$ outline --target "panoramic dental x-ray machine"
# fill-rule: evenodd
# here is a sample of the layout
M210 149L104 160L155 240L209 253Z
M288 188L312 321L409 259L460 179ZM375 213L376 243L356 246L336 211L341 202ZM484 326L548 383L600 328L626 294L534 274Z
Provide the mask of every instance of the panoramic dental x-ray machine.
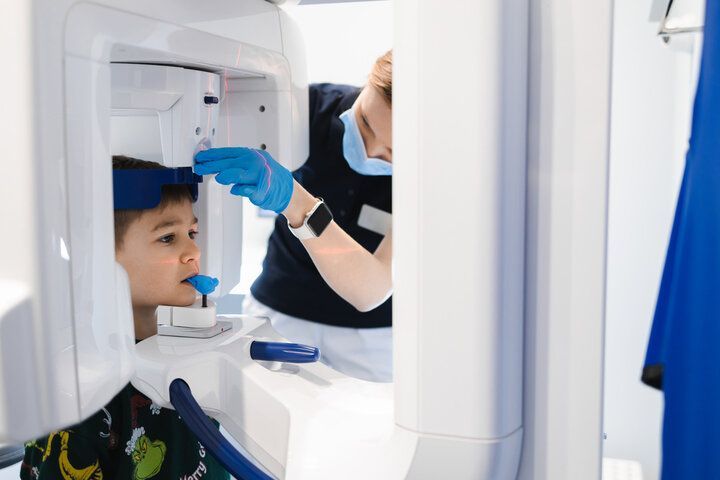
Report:
M4 216L27 219L2 245L14 254L0 269L0 443L22 442L76 423L99 411L129 382L160 406L176 409L214 456L239 477L304 479L517 478L522 450L526 478L552 478L553 462L541 452L573 451L573 442L544 442L543 434L564 435L543 419L560 411L523 372L523 348L537 348L538 354L526 362L534 376L547 357L534 336L523 342L523 317L527 291L539 302L556 284L552 261L532 271L541 288L525 278L526 237L540 248L528 258L551 258L539 249L558 245L525 225L528 110L528 4L520 0L468 2L463 15L439 2L397 2L394 123L394 260L394 383L380 384L349 378L320 363L315 347L292 344L277 334L265 318L216 314L215 306L240 279L243 203L211 178L195 179L190 170L198 149L242 145L266 150L292 170L308 156L308 95L302 35L284 9L263 0L190 2L163 0L34 0L11 10L24 37L19 43L30 63L17 70L18 90L31 134L15 139L30 160L14 163L14 180L0 195ZM135 344L128 278L114 260L113 209L113 153L156 161L171 169L162 182L196 184L203 273L219 278L219 288L207 299L187 308L160 307L159 334ZM442 85L450 79L432 66L451 44L475 60L458 64L455 82L467 82L462 105ZM593 425L580 462L595 471L600 436ZM594 143L595 126L575 149L574 161L603 165L579 151L602 152ZM598 219L602 231L604 215L583 215L569 230L557 214L553 225L567 233L591 231L581 221ZM204 414L217 419L246 452L241 454L217 435ZM590 391L576 379L597 379L603 372L590 369L567 380L568 392ZM596 192L601 205L606 191L588 188L574 198L577 205ZM584 288L584 305L593 308L599 286ZM589 117L602 119L606 106L599 96L600 110L582 106ZM555 380L570 370L581 349L568 356ZM474 205L471 215L448 205ZM554 353L563 353L565 342L555 342ZM592 22L608 13L602 5ZM566 290L550 306L562 305ZM494 67L486 70L474 68L475 62ZM436 167L452 160L452 170ZM248 453L262 469L245 460Z

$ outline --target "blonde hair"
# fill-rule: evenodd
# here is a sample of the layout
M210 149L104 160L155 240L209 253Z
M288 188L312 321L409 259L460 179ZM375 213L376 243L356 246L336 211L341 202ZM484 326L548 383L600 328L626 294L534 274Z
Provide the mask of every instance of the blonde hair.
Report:
M377 59L370 73L368 80L368 84L377 89L382 95L389 106L392 107L392 50L390 50Z

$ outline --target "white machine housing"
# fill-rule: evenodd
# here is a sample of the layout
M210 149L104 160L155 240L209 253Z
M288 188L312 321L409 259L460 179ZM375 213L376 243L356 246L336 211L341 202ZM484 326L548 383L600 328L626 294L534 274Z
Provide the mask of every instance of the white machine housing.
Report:
M196 8L180 8L171 2L121 2L39 1L33 3L32 14L22 18L33 39L25 55L36 60L30 80L33 141L29 160L22 164L33 176L17 175L25 181L13 203L25 205L33 227L22 231L22 245L30 252L1 273L2 281L13 294L3 298L0 322L8 348L2 348L2 373L0 442L24 441L62 426L74 424L102 408L130 379L135 371L133 330L127 279L114 261L111 153L138 154L138 150L112 151L132 143L120 120L111 134L111 119L126 115L155 114L162 136L162 162L169 166L191 166L196 145L205 138L215 146L236 145L263 147L291 169L307 158L307 90L302 42L289 18L275 6L258 0L239 7L233 2L220 2L206 21L222 23L232 16L237 31L230 37L208 32ZM239 275L241 240L241 202L230 199L209 177L201 188L198 215L204 218L204 233L200 241L205 253L205 269L221 279L221 295L233 287ZM222 92L222 105L200 106L203 115L197 114L199 95ZM206 133L195 139L197 123ZM264 35L248 35L249 26Z
M246 352L252 338L282 339L262 320L234 318L234 329L209 340L154 337L132 346L127 285L113 263L110 174L111 62L173 66L219 74L223 92L214 145L263 146L288 167L297 167L307 156L307 95L302 47L298 32L283 11L264 1L213 0L198 6L166 0L100 0L92 4L74 0L34 0L32 11L17 14L27 25L27 55L35 60L25 71L34 142L24 136L32 160L20 166L16 194L23 212L37 221L7 243L24 251L0 275L11 292L0 303L0 332L17 329L18 347L6 353L3 335L0 441L23 440L89 416L129 380L157 403L169 407L167 385L175 378L184 377L205 410L216 417L274 475L281 478L383 478L552 479L599 478L601 381L609 61L609 2L598 2L578 13L559 0L531 3L524 0L462 1L451 6L439 0L396 2L394 133L395 384L373 384L345 377L324 366L267 365L250 360ZM7 420L31 411L41 414L23 426ZM553 41L554 28L567 28L570 41ZM573 90L578 82L593 92L583 96ZM25 382L25 391L12 387L29 376L38 382ZM108 361L86 364L99 351ZM9 367L10 360L22 364L21 375Z
M112 63L111 67L111 150L113 154L125 153L131 156L164 164L169 167L192 166L194 152L212 147L215 138L218 115L221 77L217 74L175 66L125 63ZM217 99L218 103L206 102L204 98Z
M203 71L175 66L134 63L111 63L111 154L124 155L157 162L169 167L192 167L194 154L201 150L217 146L219 102L224 96L221 86L221 75ZM208 272L222 281L212 297L226 295L239 281L242 256L242 202L228 194L229 189L208 178L198 186L198 201L194 208L199 224L198 244L203 255L201 259L203 273ZM218 99L218 103L206 102L205 97ZM222 221L227 218L239 219L232 222Z

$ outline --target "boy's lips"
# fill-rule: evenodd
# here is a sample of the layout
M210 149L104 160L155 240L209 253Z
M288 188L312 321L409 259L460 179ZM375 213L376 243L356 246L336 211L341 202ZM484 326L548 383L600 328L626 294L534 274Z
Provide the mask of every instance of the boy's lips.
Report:
M198 275L199 272L195 272L186 276L180 283L188 283L188 279L189 279L197 275Z

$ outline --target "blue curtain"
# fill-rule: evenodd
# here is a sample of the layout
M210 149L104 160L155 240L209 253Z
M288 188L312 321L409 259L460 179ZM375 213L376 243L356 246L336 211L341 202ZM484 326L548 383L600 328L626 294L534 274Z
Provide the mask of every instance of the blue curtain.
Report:
M663 390L665 399L662 450L662 479L720 479L720 352L720 30L720 0L707 0L700 76L694 106L691 136L682 184L678 201L643 372L643 382Z

